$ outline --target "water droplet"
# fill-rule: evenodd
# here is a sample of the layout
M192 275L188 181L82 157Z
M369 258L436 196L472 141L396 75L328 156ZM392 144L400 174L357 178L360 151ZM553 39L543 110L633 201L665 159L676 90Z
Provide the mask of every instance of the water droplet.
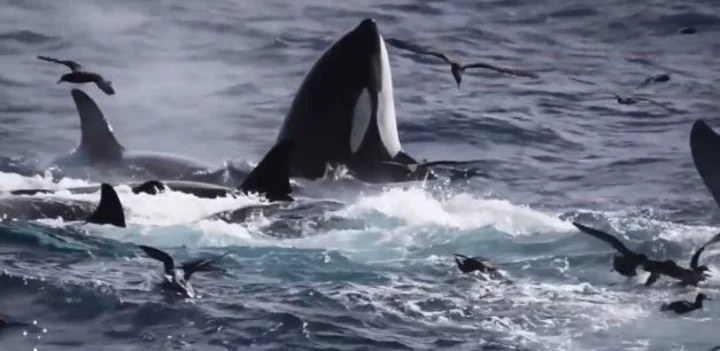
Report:
M23 332L23 336L27 336L28 334L28 332L24 330Z
M33 320L32 323L33 325L37 325L38 324L37 320Z

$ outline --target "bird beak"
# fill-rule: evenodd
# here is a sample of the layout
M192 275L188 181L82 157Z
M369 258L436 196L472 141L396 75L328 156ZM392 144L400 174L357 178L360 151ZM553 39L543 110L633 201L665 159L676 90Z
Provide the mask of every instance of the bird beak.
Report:
M58 80L56 84L58 84L62 83L62 80Z

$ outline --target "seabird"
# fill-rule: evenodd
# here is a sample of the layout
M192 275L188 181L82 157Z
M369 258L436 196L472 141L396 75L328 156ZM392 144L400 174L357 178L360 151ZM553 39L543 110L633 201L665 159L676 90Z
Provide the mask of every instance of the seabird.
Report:
M642 88L651 84L669 82L670 78L669 74L660 74L648 78L636 86L636 89Z
M402 40L390 38L386 38L385 42L396 48L412 52L417 54L421 54L434 56L443 60L450 65L451 71L459 89L462 78L462 74L466 69L475 68L483 68L493 70L502 73L516 76L532 78L538 78L537 74L527 71L519 70L511 68L497 66L486 63L480 62L468 64L461 64L452 60L446 55L438 51Z
M624 276L629 277L633 277L637 275L636 268L642 264L648 261L648 257L643 254L638 254L629 250L622 242L615 237L605 232L596 229L590 228L573 221L573 225L577 227L580 231L590 235L609 244L618 251L621 255L615 255L613 259L613 266L615 271Z
M487 273L493 275L499 275L498 268L488 265L486 259L482 257L469 257L458 253L454 253L456 263L460 271L464 273L470 273L475 271L479 271L483 273Z
M672 278L679 280L681 285L689 285L696 286L698 283L707 279L707 277L701 272L686 268L680 267L675 261L671 260L659 261L649 260L643 264L643 269L651 274L645 282L645 286L648 287L655 283L662 274Z
M675 301L661 306L661 311L672 311L678 314L683 314L699 309L703 308L703 300L711 300L703 293L699 293L696 297L695 301L693 302L682 300Z
M61 60L45 56L37 56L38 59L49 62L61 64L69 67L72 72L63 75L57 83L65 82L78 83L85 83L94 82L98 87L101 90L108 95L114 95L115 92L110 81L107 80L97 73L86 71L78 62L70 60Z
M636 104L640 102L648 102L663 108L671 112L675 111L666 105L648 98L638 97L632 97L630 96L624 97L614 93L611 93L619 104L626 105L632 105Z
M214 271L220 269L212 265L212 262L217 260L227 255L228 253L209 258L205 258L197 259L185 262L179 267L175 266L174 261L170 255L156 248L143 245L138 245L149 257L161 261L164 266L165 279L163 283L163 287L171 291L173 291L185 297L193 298L197 295L189 280L192 274L198 271Z

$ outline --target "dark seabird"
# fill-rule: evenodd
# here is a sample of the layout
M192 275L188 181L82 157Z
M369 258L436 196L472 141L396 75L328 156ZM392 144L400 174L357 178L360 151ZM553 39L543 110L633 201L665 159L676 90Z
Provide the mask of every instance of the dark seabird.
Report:
M227 255L227 253L209 258L196 259L183 263L180 267L176 267L174 261L170 255L158 249L143 245L138 245L149 257L161 261L164 266L165 279L163 283L163 288L167 289L188 298L193 298L197 295L189 280L192 274L198 271L214 271L220 269L212 265L212 262Z
M699 293L696 297L695 301L693 302L682 300L675 301L661 306L661 311L672 311L678 314L684 314L698 309L702 309L703 305L703 300L711 300L703 293Z
M623 97L614 93L612 94L618 103L624 105L632 105L636 104L640 102L648 102L655 105L663 108L671 112L675 111L666 105L662 103L655 101L651 99L640 97L630 97L632 96Z
M590 228L575 222L572 224L577 227L580 231L590 235L609 244L618 251L621 255L615 255L613 259L613 266L615 271L624 276L629 277L633 277L637 275L636 268L648 261L648 257L643 254L638 254L631 251L620 241L616 238L609 234L596 229Z
M462 78L462 74L466 69L475 68L483 68L493 70L502 73L516 76L532 78L538 78L537 74L530 72L506 67L502 67L480 62L469 64L461 64L453 61L444 54L438 51L425 47L398 39L389 38L384 41L394 47L418 54L422 54L434 56L443 60L450 65L451 72L459 88Z
M636 89L642 88L652 84L668 82L670 78L669 74L660 74L648 78L636 86Z
M482 257L470 257L460 254L454 253L456 263L461 272L466 273L470 273L475 271L479 271L483 273L498 274L498 269L489 265L484 262L488 261Z
M65 82L78 83L85 83L94 82L98 87L101 90L108 95L114 95L115 92L110 81L107 80L97 73L87 71L77 62L70 60L61 60L45 56L37 56L38 59L50 62L61 64L69 67L72 72L63 75L57 83Z
M643 269L651 274L646 281L645 286L648 287L655 283L660 277L662 275L679 280L681 285L686 285L697 286L702 281L706 280L707 276L703 272L681 267L673 260L657 261L649 260L643 264Z

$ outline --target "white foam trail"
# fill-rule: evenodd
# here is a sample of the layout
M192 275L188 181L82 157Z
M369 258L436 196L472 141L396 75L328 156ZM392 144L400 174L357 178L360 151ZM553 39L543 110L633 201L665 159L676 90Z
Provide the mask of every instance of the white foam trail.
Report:
M401 219L411 226L423 226L430 225L446 227L464 230L479 228L491 227L512 235L526 235L539 232L565 232L573 228L570 224L561 220L556 216L537 211L524 206L517 206L505 200L489 199L484 199L465 193L455 195L443 200L434 198L420 187L392 188L378 195L364 197L338 213L352 218L360 217L372 212L378 212L392 218Z
M40 188L47 189L59 189L71 187L77 187L86 186L92 184L83 180L68 178L61 179L58 183L54 183L49 175L44 177L39 176L27 177L12 173L8 173L0 172L0 191L6 191L20 189L36 189Z

